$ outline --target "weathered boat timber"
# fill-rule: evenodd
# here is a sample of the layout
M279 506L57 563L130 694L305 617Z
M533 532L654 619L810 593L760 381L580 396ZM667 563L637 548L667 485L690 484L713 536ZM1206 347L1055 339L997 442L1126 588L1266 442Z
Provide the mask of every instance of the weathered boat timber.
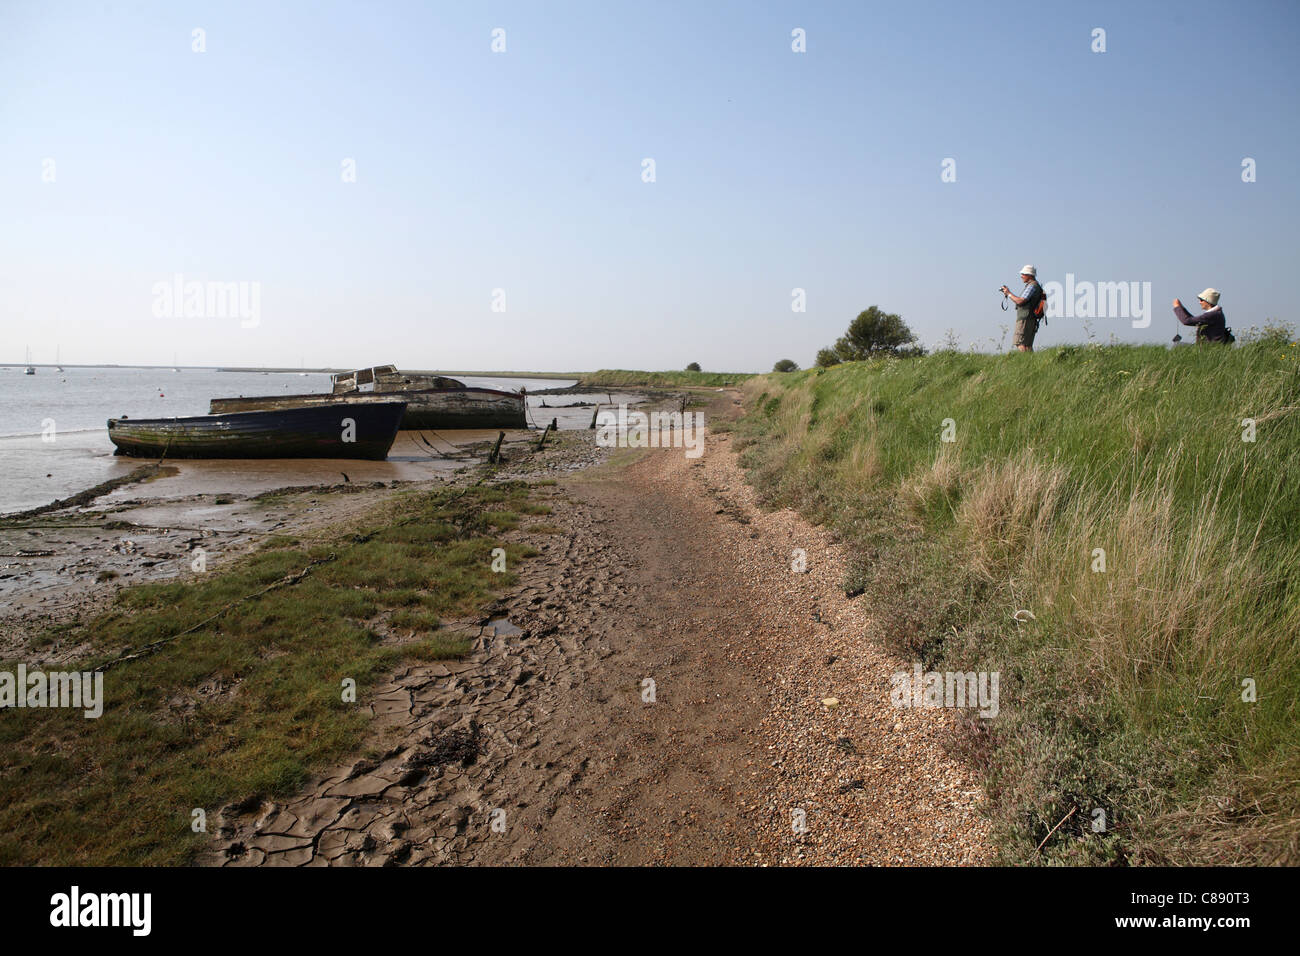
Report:
M217 414L343 405L367 405L399 399L407 404L401 428L408 429L527 428L524 393L467 386L458 380L439 376L403 375L390 365L334 375L332 393L212 399L209 412Z
M142 419L108 419L108 432L117 454L141 457L200 458L354 458L384 460L395 439L406 407L403 401L391 400L359 405L330 405L180 418Z
M431 389L465 389L464 383L456 379L443 376L401 373L392 365L384 365L333 374L331 378L333 394L346 394L356 392L384 392Z

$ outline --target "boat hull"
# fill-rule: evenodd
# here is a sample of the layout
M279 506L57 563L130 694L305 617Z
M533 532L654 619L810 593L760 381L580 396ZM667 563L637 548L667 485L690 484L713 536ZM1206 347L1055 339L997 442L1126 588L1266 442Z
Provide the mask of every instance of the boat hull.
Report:
M393 444L405 410L405 402L392 400L361 405L333 405L179 418L149 419L109 419L108 432L117 454L136 457L201 458L324 458L384 460Z
M527 428L524 394L467 387L456 388L413 389L389 392L334 394L316 394L212 399L209 411L214 414L282 410L309 407L370 405L401 400L407 404L401 428L410 430L435 429Z

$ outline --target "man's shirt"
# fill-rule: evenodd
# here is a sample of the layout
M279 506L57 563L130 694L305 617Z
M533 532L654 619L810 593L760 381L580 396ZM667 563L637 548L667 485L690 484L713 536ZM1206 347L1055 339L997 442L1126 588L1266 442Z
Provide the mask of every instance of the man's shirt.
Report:
M1016 307L1016 319L1021 320L1033 319L1033 310L1037 307L1039 299L1043 293L1035 280L1031 280L1024 287L1022 294L1023 302Z

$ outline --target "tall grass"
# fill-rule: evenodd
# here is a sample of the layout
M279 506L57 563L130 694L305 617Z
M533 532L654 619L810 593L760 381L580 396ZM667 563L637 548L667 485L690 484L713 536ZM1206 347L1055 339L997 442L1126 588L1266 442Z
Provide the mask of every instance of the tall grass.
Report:
M880 635L929 664L952 669L996 669L1002 673L1002 716L957 743L985 767L998 840L1008 861L1300 862L1300 443L1300 376L1293 347L1271 339L1236 348L1066 347L1029 355L987 356L946 353L765 377L746 383L750 406L740 431L753 481L772 503L795 506L841 530L860 553L851 594L865 587ZM1075 817L1038 850L1050 828L1077 805ZM1096 809L1105 811L1105 830L1092 831Z

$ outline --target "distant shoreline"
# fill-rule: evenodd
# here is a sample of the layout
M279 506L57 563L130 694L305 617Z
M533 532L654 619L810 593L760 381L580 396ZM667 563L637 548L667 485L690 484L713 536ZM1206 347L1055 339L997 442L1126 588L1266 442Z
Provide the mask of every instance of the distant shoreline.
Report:
M709 372L675 371L650 372L615 369L581 372L489 371L404 369L405 374L508 379L571 380L579 385L611 387L647 386L670 387L707 387L732 386L762 373L744 372ZM331 374L354 371L354 368L312 368L89 364L69 363L65 365L40 364L32 367L39 369L129 369L173 371L209 371L254 374ZM15 363L0 363L0 369L23 369L26 365Z
M329 374L354 371L352 367L316 368L199 366L109 363L105 364L61 363L30 363L31 367L38 369L77 368L106 369L149 369L193 371L291 373ZM414 374L426 374L551 379L579 379L582 373L501 371L459 371L410 369L404 371ZM29 363L0 363L0 368L24 369Z

